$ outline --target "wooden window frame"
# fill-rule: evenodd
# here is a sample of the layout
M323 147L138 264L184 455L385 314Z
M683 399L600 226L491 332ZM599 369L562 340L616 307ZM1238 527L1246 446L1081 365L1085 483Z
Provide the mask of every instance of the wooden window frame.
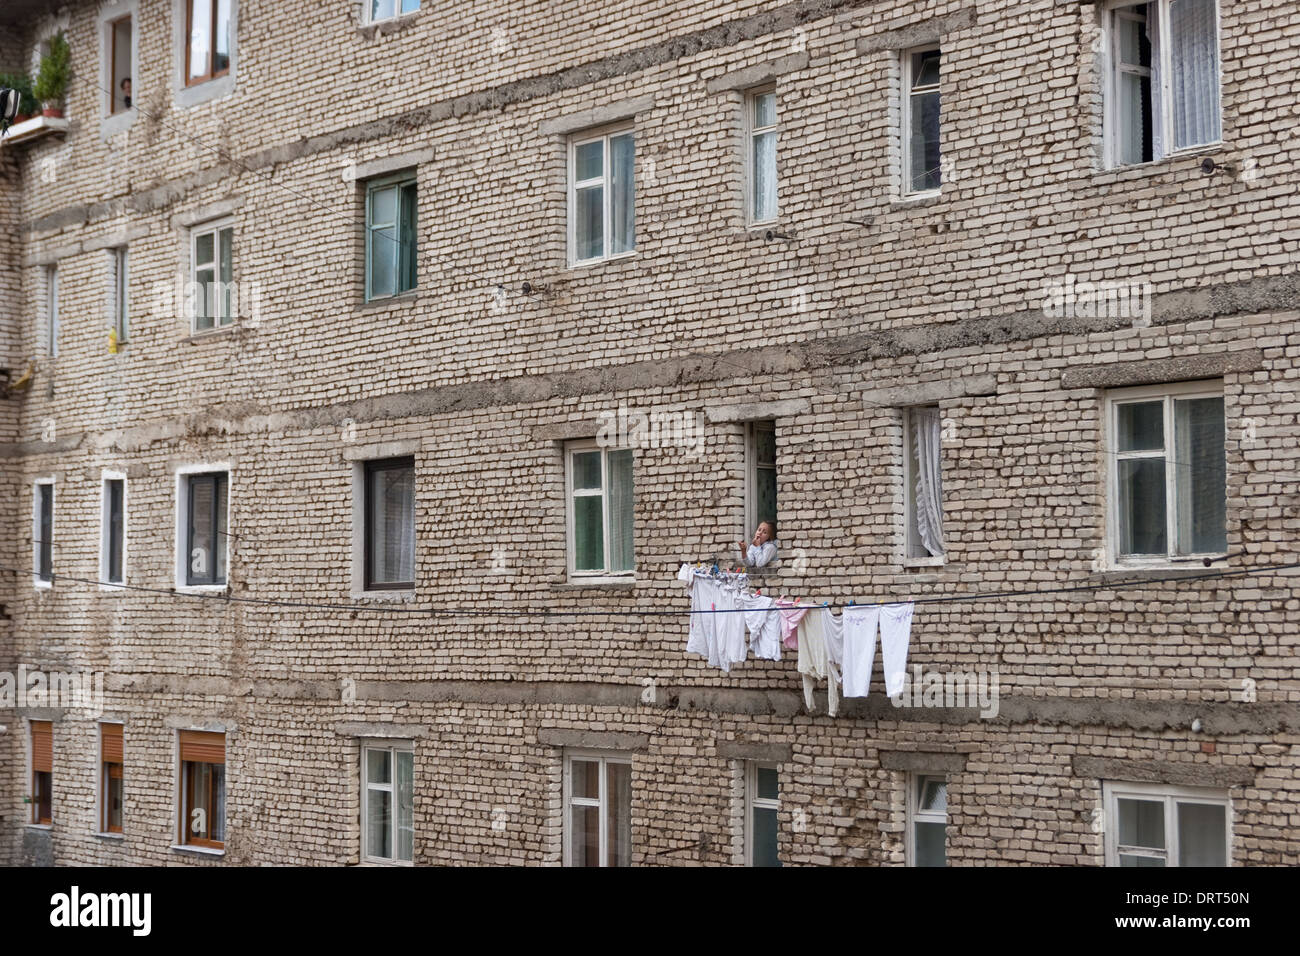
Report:
M46 720L29 720L28 734L30 761L31 812L29 824L39 826L53 826L53 722ZM49 753L48 769L43 769L45 762L38 754L37 739L39 735L47 738ZM48 803L48 815L42 815L42 794ZM41 774L45 777L42 787Z
M179 842L181 846L225 851L227 782L225 770L226 764L226 734L222 732L181 730L178 736L179 796ZM207 837L194 836L189 825L191 813L195 806L193 791L194 776L200 766L221 767L221 808L220 830L224 839L216 840ZM222 740L222 761L186 759L186 734L202 734L206 736L220 736ZM217 802L217 774L210 770L206 804L209 814ZM206 832L210 834L214 831L213 822L210 816L206 821Z
M746 759L745 764L744 848L744 866L754 867L754 810L773 810L777 812L779 826L780 798L780 764ZM761 768L777 772L778 782L778 796L774 798L758 797L758 772ZM779 830L778 832L778 862L779 858Z
M363 547L363 583L365 591L392 590L413 590L415 586L414 579L415 565L412 561L412 581L386 583L373 581L373 564L374 538L372 524L372 476L378 472L409 468L412 474L413 514L415 501L415 456L400 456L393 458L369 460L362 463L363 513L362 521ZM416 529L412 527L411 532L414 543Z
M110 823L111 803L111 779L124 780L124 753L123 724L112 721L103 721L98 724L99 731L100 764L99 787L99 821L101 834L123 834L123 827L120 823L115 826ZM123 783L123 802L122 817L125 818L124 787ZM109 742L115 739L117 744L114 748ZM108 728L116 728L116 731L108 731Z
M207 71L201 76L191 76L191 56L193 29L193 16L194 0L184 0L186 11L186 28L184 36L184 78L186 87L195 86L229 74L231 56L228 56L226 67L218 71L214 71L217 41L217 27L221 0L211 0L211 21L209 25L209 38ZM236 13L233 0L230 1L231 25L234 26Z
M133 107L124 105L121 109L117 108L119 89L118 85L117 36L118 27L124 22L131 23L132 33L130 48L134 51L135 39L134 32L135 26L132 22L132 15L128 13L107 21L109 52L109 116L128 112ZM134 103L134 77L132 73L133 101ZM193 0L186 0L187 6L191 4ZM134 61L130 65L134 73Z

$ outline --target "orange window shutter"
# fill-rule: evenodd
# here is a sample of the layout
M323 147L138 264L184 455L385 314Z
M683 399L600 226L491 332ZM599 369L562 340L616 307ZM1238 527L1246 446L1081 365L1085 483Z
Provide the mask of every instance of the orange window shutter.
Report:
M123 728L121 724L101 724L101 743L102 761L108 763L123 763Z
M225 733L193 731L181 731L180 744L180 756L182 761L221 764L225 764Z
M48 721L31 721L32 767L33 772L52 772L52 723Z

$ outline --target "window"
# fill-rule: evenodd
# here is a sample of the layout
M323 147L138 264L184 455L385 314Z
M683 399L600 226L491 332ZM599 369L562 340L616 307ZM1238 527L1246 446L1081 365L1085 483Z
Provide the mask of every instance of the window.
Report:
M1114 166L1154 161L1177 151L1219 142L1221 134L1217 0L1154 0L1148 3L1121 3L1107 11L1106 29L1109 35L1110 63L1106 110L1109 165Z
M102 833L122 833L123 801L123 725L115 723L100 723L101 778L100 782L101 814L100 827Z
M59 324L58 273L57 266L49 266L46 270L46 301L47 333L46 350L48 356L52 358L57 357L58 353Z
M908 825L909 846L908 862L912 867L946 867L947 783L943 776L911 775L909 779L911 790L908 807L911 818Z
M904 467L906 538L906 558L911 559L940 558L944 557L941 449L941 420L939 406L914 406L904 410Z
M749 198L749 218L751 223L771 222L777 218L777 145L778 132L776 112L777 105L776 94L772 88L753 92L745 99L748 122Z
M100 582L104 584L124 584L126 482L124 474L113 472L106 472L103 477L102 492Z
M123 16L112 21L108 24L110 51L110 113L114 114L128 110L132 105L132 20L130 16Z
M1110 395L1110 491L1113 553L1117 561L1130 563L1163 562L1225 555L1226 551L1226 476L1224 403L1221 383L1192 383L1185 385L1128 390Z
M32 540L33 544L33 569L34 579L37 586L50 585L53 579L52 566L52 556L54 508L54 479L42 479L34 484Z
M628 449L602 449L594 442L580 442L568 446L568 525L570 574L577 576L622 575L634 571L633 526L633 452Z
M746 424L746 490L745 541L752 535L760 522L769 521L776 527L777 515L777 477L775 444L775 421L755 421Z
M369 861L409 862L413 860L414 829L413 812L413 744L408 742L369 742L362 747L363 792L362 796L363 842L363 857Z
M124 344L129 336L128 262L126 246L110 250L110 268L112 287L112 330L114 345Z
M178 475L180 483L178 507L179 554L178 583L188 586L204 586L221 587L226 584L228 557L227 527L228 507L228 472L215 471L203 473L183 473Z
M632 129L625 129L571 140L570 152L570 259L576 265L630 254L635 250L634 179L634 142Z
M408 457L365 462L364 511L365 585L366 590L414 588L415 520L415 491L414 458Z
M180 844L215 849L224 849L225 783L225 733L184 730L180 732L181 793L179 830Z
M232 0L186 0L187 32L185 67L186 86L193 85L229 73L233 27L231 14Z
M419 0L366 0L367 22L373 23L418 11L420 4Z
M417 284L416 182L412 174L406 173L396 177L387 177L367 183L366 203L366 300L392 296L415 288Z
M903 94L902 98L903 194L910 195L939 191L941 181L940 156L940 50L934 48L905 52L902 58Z
M191 305L194 331L199 332L230 324L233 317L234 292L233 277L233 225L225 222L205 225L192 231L192 259L193 287Z
M1226 792L1206 789L1134 783L1103 783L1106 865L1123 867L1228 866L1230 859L1231 821L1230 802Z
M780 867L778 848L778 822L779 818L778 769L776 765L746 761L746 865L756 867Z
M631 760L626 757L591 754L572 754L567 756L565 768L565 864L574 867L629 866L631 857L630 807L631 803Z
M52 725L51 721L34 720L30 722L30 739L32 775L31 782L31 823L41 825L50 825L52 821Z

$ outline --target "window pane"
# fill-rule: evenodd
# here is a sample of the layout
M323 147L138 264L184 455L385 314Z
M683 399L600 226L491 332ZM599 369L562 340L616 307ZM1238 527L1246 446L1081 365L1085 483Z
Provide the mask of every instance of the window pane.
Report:
M947 813L946 781L935 778L922 778L918 798L918 810L936 813Z
M217 6L217 16L215 46L214 74L226 71L229 67L229 57L231 45L231 19L230 14L231 0L216 0Z
M611 524L610 543L611 550L609 571L628 571L634 568L634 537L633 524L634 514L633 453L630 449L608 452L608 463L610 487L609 496L609 515Z
M391 812L392 792L370 789L367 793L367 845L368 855L372 857L392 858L391 829Z
M607 763L607 848L606 865L622 867L630 865L631 848L630 827L631 765L619 763Z
M946 825L939 823L917 822L914 826L915 842L914 865L920 867L946 867Z
M210 766L211 778L211 808L209 817L210 827L210 838L215 841L224 841L225 769L223 764L215 764Z
M417 230L416 225L417 203L416 186L412 183L402 186L400 193L401 204L400 209L400 256L398 286L398 291L405 291L415 288L417 284Z
M1153 160L1151 84L1150 76L1124 72L1118 75L1118 118L1116 124L1118 138L1117 161L1123 164L1135 164Z
M575 490L601 489L601 451L576 453L572 457L574 471L573 486Z
M755 454L757 463L761 465L768 464L775 464L776 459L775 442L775 429L769 426L765 427L761 425L754 428Z
M1119 60L1121 64L1146 68L1151 66L1151 49L1145 19L1137 19L1127 14L1131 13L1133 8L1121 12L1117 12L1114 19L1114 27Z
M761 799L778 799L778 772L776 768L759 766L756 770L756 781L757 797Z
M105 794L104 798L106 803L105 824L107 830L112 831L120 830L122 826L123 783L120 764L107 764L106 769Z
M912 54L912 62L913 77L912 88L937 85L940 80L940 51L932 50Z
M414 508L414 467L376 467L370 473L368 532L370 536L371 583L380 584L413 583L415 521Z
M599 846L599 806L578 806L571 806L571 862L574 867L596 867L600 865Z
M756 485L755 518L757 522L768 521L775 521L777 516L777 473L775 468L758 468L756 474ZM753 534L754 529L747 529L747 533Z
M571 795L575 797L595 799L599 799L599 764L593 761L575 760L570 763L571 783Z
M380 749L367 749L367 783L374 784L386 784L391 783L391 754L388 750Z
M221 229L218 235L218 280L220 284L218 292L218 314L223 324L233 316L233 274L232 251L233 229Z
M635 246L634 161L634 143L632 134L624 134L610 139L611 159L611 247L608 254L615 255L633 250Z
M753 218L757 221L763 221L775 218L777 213L776 147L777 137L775 130L756 135L753 139Z
M1118 461L1119 553L1127 555L1163 555L1167 554L1166 537L1165 463L1163 457Z
M1226 552L1226 475L1224 405L1222 397L1174 400L1175 436L1175 483L1177 498L1177 553L1182 554Z
M400 13L406 13L413 12L419 9L419 0L401 0L400 9Z
M1163 420L1163 401L1121 404L1117 406L1117 447L1120 452L1137 451L1159 451L1164 449Z
M214 478L215 484L216 527L214 544L215 558L213 570L213 583L225 584L227 536L226 520L227 506L227 480L225 475L219 475Z
M778 810L755 807L752 811L752 834L753 838L752 859L754 867L781 867L778 852Z
M1119 857L1120 867L1151 868L1161 868L1166 865L1163 858L1139 856L1134 856L1122 854Z
M211 21L212 13L211 0L190 0L191 15L190 20L189 59L189 77L193 79L208 75L208 63L211 50Z
M775 125L776 119L776 97L774 93L764 93L753 96L753 128L757 129Z
M911 95L910 99L911 121L909 152L911 167L909 171L910 190L923 191L940 188L940 105L938 92Z
M574 535L575 547L574 566L576 571L605 570L602 497L598 495L574 497Z
M214 233L209 232L195 237L195 266L211 265L214 260Z
M52 532L53 510L53 485L42 485L38 487L39 503L39 541L37 545L39 578L47 581L52 579Z
M385 19L394 16L395 4L395 0L371 0L371 21Z
M604 255L604 190L600 185L577 190L575 198L575 256L578 261L599 258Z
M397 839L397 860L413 861L414 826L413 821L413 752L398 751L395 755L396 767Z
M1119 844L1128 847L1137 847L1153 849L1165 849L1164 803L1160 801L1133 799L1118 799L1119 823Z
M1173 123L1175 147L1182 148L1214 142L1220 138L1219 71L1216 20L1216 0L1170 0L1170 62L1172 77Z
M1178 866L1227 866L1227 857L1225 807L1221 805L1211 805L1179 802L1177 806L1178 846Z
M368 297L375 298L393 295L396 291L397 243L396 230L392 227L370 229L369 238L369 284Z
M593 179L604 179L603 141L597 140L592 142L579 145L575 147L575 183L581 182Z
M196 476L189 479L189 505L190 527L188 547L188 584L212 583L215 565L214 535L216 507L216 481L210 476Z
M123 491L124 483L120 479L107 482L108 502L108 542L107 581L114 583L121 583L122 579L123 535Z

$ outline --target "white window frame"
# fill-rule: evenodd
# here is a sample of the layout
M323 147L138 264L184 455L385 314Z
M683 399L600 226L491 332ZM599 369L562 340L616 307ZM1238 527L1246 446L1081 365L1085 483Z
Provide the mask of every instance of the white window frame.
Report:
M1167 39L1170 35L1170 0L1112 0L1104 8L1102 25L1104 57L1103 116L1104 159L1106 168L1129 168L1158 162L1181 155L1192 154L1220 146L1223 142L1223 83L1222 38L1220 0L1215 0L1215 36L1217 52L1217 100L1219 111L1219 138L1212 142L1171 149L1173 133L1172 70L1170 45ZM1156 156L1153 143L1152 160L1139 163L1124 163L1118 159L1118 112L1119 104L1116 75L1119 70L1118 33L1114 28L1115 19L1127 8L1143 6L1150 2L1157 3L1159 44L1152 51L1153 62L1159 57L1161 126L1165 134L1164 152Z
M401 12L402 0L394 0L394 12L391 16L383 17L374 17L373 12L374 0L361 0L361 8L362 24L366 25L392 22L416 15L420 12L420 0L416 0L416 9L409 11Z
M745 423L745 526L742 530L742 540L748 543L757 529L758 522L765 519L758 514L757 496L759 484L757 475L760 469L769 467L758 462L758 432L765 430L771 430L775 444L776 420L770 419L749 421ZM779 469L775 461L770 468L779 478ZM771 518L780 526L779 513ZM778 498L778 513L780 503Z
M602 751L575 750L565 752L563 771L563 866L574 867L572 848L574 838L571 808L575 806L599 806L599 838L598 857L601 869L607 867L608 851L609 795L608 791L606 766L611 763L633 767L632 755ZM574 797L572 791L572 776L571 767L574 760L599 763L599 798ZM629 834L631 830L631 804L629 796L628 814L629 818Z
M58 499L55 490L55 477L41 477L33 481L32 525L33 563L32 575L34 587L41 590L53 588L54 549L55 529L57 518L55 508ZM41 494L38 490L43 487L48 487L54 498L51 503L50 552L51 577L47 579L40 577L40 545L42 532L40 527L41 515Z
M779 861L780 779L780 764L753 760L745 760L744 855L744 866L753 867L754 836L753 813L754 809L775 810L778 815L778 859ZM757 774L760 769L769 769L777 772L778 782L778 795L777 799L758 797Z
M124 245L109 249L110 295L110 326L114 333L118 347L124 346L129 340L129 310L130 306L129 287L129 260L128 247Z
M97 796L95 805L96 819L95 836L113 839L124 839L126 813L125 800L125 755L124 720L102 720L95 721L96 737ZM103 737L102 728L105 724L123 727L123 832L113 832L105 829L107 802L108 797L103 756Z
M125 472L105 469L101 473L101 535L99 573L100 590L120 590L125 586L127 579L128 503L128 480ZM122 551L121 566L122 578L121 582L110 582L109 578L111 533L109 483L113 481L122 481Z
M949 822L947 812L940 814L934 811L923 811L919 809L919 797L926 780L938 780L944 783L946 799L950 804L950 781L947 774L926 772L908 772L906 776L907 795L906 806L905 861L908 867L917 867L916 823L941 824L947 827ZM944 853L945 866L948 864L947 828L945 830Z
M778 221L780 206L780 184L779 179L780 159L780 103L774 83L769 83L746 92L744 99L744 132L745 154L744 159L745 205L747 221L750 226L769 225ZM754 165L755 141L761 135L771 132L776 136L776 148L774 155L773 179L777 187L776 207L770 217L761 219L757 217L755 190L757 182L757 172ZM771 125L761 127L755 126L755 108L758 97L772 95L774 99L775 122Z
M225 593L229 590L230 574L235 537L232 530L234 475L229 462L209 464L187 465L177 468L175 475L175 590L184 593ZM189 555L188 544L188 477L193 475L224 472L226 476L226 503L225 584L186 584Z
M58 357L58 342L60 327L58 277L59 268L57 264L51 264L44 269L45 283L46 337L45 349L46 355L52 359Z
M901 120L900 143L901 168L900 173L900 196L908 200L928 198L940 195L942 188L942 174L939 188L924 190L912 190L911 159L911 131L912 113L911 102L913 93L911 57L915 54L934 51L940 53L940 83L933 87L933 91L940 93L941 112L940 129L940 153L942 157L942 92L943 60L941 44L930 43L900 51L900 75L901 81L900 116ZM931 88L927 86L919 88L924 93L932 92Z
M628 258L636 254L636 135L635 124L620 123L612 126L585 131L569 137L567 178L568 236L569 264L575 267ZM633 225L632 248L624 252L609 254L613 199L610 139L631 134L633 142ZM576 200L578 188L598 184L602 184L603 210L603 250L600 256L584 259L577 259ZM601 179L576 180L576 152L578 147L596 141L603 141L602 153L603 169Z
M360 785L361 857L364 863L371 865L413 867L416 853L416 842L414 796L414 776L415 772L414 741L410 739L391 739L365 738L360 741ZM397 829L398 821L396 787L396 756L397 752L410 753L412 758L412 825L413 829L412 860L402 860L395 857L374 856L370 853L367 821L370 790L377 790L392 794L391 835L394 852L398 846ZM389 751L392 781L388 784L372 784L368 781L366 755L370 750Z
M603 447L596 439L566 442L564 448L566 530L566 559L569 578L587 583L623 582L635 579L636 567L636 548L634 539L633 568L626 571L610 571L611 539L611 525L609 508L610 494L608 459L608 452L631 450L621 447ZM573 458L575 453L601 451L601 489L605 568L601 570L577 570L575 566L576 556L576 511L574 507L575 490L573 486L574 472ZM635 451L633 450L633 482L635 491Z
M189 231L189 281L193 294L188 297L188 302L191 334L198 335L213 333L233 325L239 308L238 283L236 279L235 220L231 217L224 217L193 225ZM197 329L199 286L197 276L197 242L199 238L209 234L213 235L213 279L215 291L214 314L214 325L208 329ZM225 298L221 295L220 262L220 233L228 228L231 233L231 314L223 317L221 313Z
M1225 833L1225 860L1230 867L1233 859L1232 825L1233 819L1231 796L1223 789L1158 784L1102 781L1105 866L1118 868L1120 855L1163 858L1167 868L1180 866L1176 803L1224 806ZM1145 848L1128 848L1119 845L1119 799L1130 799L1164 802L1165 848L1163 853Z
M1172 446L1174 438L1173 399L1206 398L1224 398L1225 436L1228 410L1222 380L1146 386L1108 391L1105 396L1107 557L1111 568L1148 567L1178 567L1209 560L1220 561L1226 557L1228 551L1179 555L1174 552L1177 546L1176 468L1171 463L1175 460ZM1159 456L1165 458L1166 534L1167 552L1165 556L1119 555L1119 498L1118 467L1119 461ZM1164 443L1162 452L1119 452L1118 447L1118 407L1123 404L1146 401L1162 398L1164 405ZM1225 447L1225 485L1227 476ZM1225 522L1227 490L1225 486Z

